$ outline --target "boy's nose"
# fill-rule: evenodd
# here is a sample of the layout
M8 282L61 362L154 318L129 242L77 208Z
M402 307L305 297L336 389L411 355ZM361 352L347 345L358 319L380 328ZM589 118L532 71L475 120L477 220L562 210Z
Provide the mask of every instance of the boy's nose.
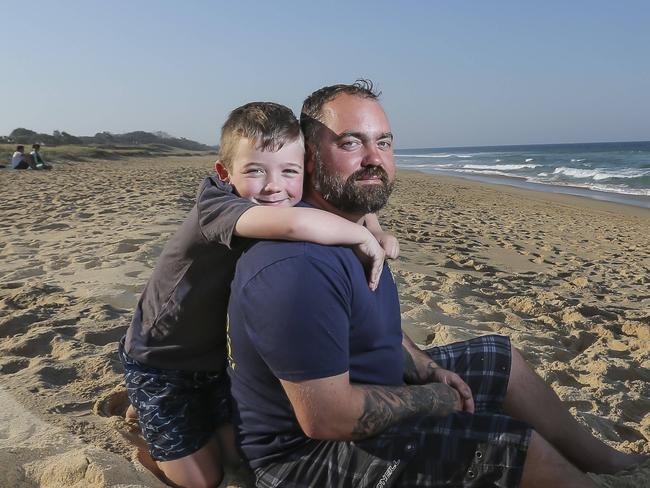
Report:
M264 191L268 193L272 193L279 192L281 189L279 185L275 179L270 179L269 181L268 179L263 189Z

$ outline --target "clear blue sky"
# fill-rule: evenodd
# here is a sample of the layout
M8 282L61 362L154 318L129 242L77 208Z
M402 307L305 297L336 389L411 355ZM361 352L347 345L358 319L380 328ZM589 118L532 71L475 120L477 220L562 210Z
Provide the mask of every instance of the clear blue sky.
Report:
M21 126L49 134L56 129L87 136L99 131L159 130L216 145L220 126L231 109L251 100L273 100L299 110L303 97L322 86L369 76L379 87L400 148L417 147L635 140L650 140L650 3L645 1L362 1L237 1L19 1L1 1L0 135Z

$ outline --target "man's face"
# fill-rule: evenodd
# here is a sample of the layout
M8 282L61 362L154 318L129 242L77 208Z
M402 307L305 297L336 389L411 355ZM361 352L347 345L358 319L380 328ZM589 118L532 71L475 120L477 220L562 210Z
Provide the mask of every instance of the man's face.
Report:
M293 206L301 200L303 184L304 148L302 141L298 140L286 144L277 151L263 151L257 148L255 142L242 137L238 144L237 150L232 162L232 171L228 172L219 160L216 165L216 170L222 180L227 181L232 184L240 196L260 205L271 206Z
M324 125L320 130L318 147L314 150L312 184L325 200L341 211L355 214L375 212L385 206L392 190L395 177L395 166L393 154L393 138L387 118L380 104L372 99L344 94L323 105Z

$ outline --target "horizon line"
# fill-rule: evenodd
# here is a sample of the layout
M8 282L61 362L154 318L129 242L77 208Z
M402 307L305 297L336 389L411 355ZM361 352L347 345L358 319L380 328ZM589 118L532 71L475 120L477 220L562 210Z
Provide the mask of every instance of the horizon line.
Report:
M439 150L446 149L465 149L486 148L509 147L536 146L551 146L595 144L615 144L650 143L650 140L625 140L621 141L591 141L555 143L535 143L517 144L511 143L507 144L475 145L445 146L415 147L396 148L395 151L431 149Z

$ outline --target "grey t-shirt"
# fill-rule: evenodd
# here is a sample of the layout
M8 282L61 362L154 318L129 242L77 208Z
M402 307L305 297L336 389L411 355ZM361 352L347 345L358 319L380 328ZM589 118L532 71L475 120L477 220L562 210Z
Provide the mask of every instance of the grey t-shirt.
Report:
M126 335L125 349L127 354L137 361L156 368L196 371L221 371L225 369L226 355L226 318L230 287L237 260L248 243L245 239L233 238L234 227L240 216L255 204L234 194L231 186L214 177L203 180L197 195L197 202L179 229L166 245L159 258L152 275L143 292Z

